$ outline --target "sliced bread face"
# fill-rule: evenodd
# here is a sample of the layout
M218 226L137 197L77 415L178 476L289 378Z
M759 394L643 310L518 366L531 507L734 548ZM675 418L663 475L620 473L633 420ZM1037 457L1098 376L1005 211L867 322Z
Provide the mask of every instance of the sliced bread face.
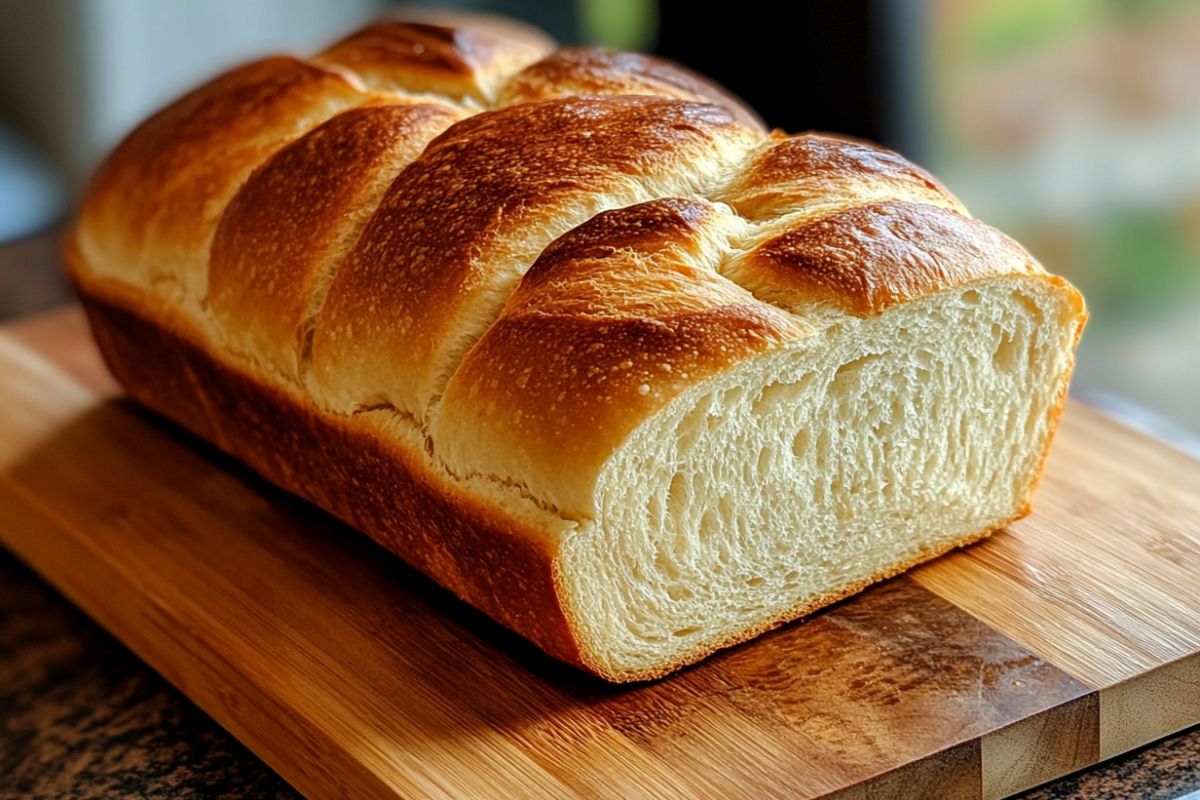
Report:
M992 279L944 290L870 318L833 320L819 332L752 359L685 392L635 430L596 477L594 529L575 534L561 547L560 567L565 603L590 656L612 675L653 675L815 609L955 547L975 541L1026 513L1065 394L1079 310L1077 296L1038 277Z

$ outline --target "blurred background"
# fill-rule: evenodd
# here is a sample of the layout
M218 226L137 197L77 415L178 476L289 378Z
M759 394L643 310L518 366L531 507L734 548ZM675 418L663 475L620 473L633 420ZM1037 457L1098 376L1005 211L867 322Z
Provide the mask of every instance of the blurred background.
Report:
M146 114L224 66L270 51L313 49L376 15L506 14L545 29L560 41L660 53L706 73L748 100L773 127L841 131L883 142L933 170L980 216L1021 240L1050 270L1063 273L1084 290L1091 309L1073 392L1200 454L1200 174L1200 0L811 0L801 3L735 3L719 15L685 0L469 0L413 5L374 0L206 0L197 3L142 0L9 0L0 4L0 319L63 303L69 297L55 254L57 234L98 158Z

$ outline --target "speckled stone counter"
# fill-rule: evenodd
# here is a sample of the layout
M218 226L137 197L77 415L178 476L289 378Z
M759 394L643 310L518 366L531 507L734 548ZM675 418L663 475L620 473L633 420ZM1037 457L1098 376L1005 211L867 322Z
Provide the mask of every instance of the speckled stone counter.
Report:
M0 799L21 798L291 798L299 796L273 772L170 685L7 553L0 549Z
M1059 800L1063 798L1135 798L1142 800L1200 800L1200 727L1188 731L1106 763L1027 793L1021 796L1023 800Z
M276 774L138 659L6 552L0 549L0 800L23 798L290 798L298 796ZM1029 800L1086 797L1175 799L1200 789L1200 728L1027 794Z

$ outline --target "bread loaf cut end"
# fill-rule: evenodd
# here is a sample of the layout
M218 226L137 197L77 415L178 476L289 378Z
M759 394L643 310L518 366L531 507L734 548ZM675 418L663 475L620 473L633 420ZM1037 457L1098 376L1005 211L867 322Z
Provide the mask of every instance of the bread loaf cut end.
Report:
M1026 513L1065 394L1081 309L1079 295L1039 276L974 283L931 295L875 317L830 316L825 330L731 369L683 394L638 428L602 469L596 484L596 520L563 542L557 569L566 612L575 627L585 662L617 680L652 676L815 609L955 547L969 544Z

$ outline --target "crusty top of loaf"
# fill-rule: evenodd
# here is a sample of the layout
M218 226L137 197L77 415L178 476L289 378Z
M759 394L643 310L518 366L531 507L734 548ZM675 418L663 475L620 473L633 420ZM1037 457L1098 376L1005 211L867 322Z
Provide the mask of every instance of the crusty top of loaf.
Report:
M1029 272L1033 261L1017 244L992 227L942 207L903 200L885 200L841 209L815 219L793 222L782 234L772 237L741 257L740 263L727 271L739 273L756 293L788 308L824 302L858 316L867 316L947 287L986 277Z
M503 86L499 101L502 106L542 99L575 95L653 95L714 104L726 109L739 123L757 130L764 130L764 125L756 113L721 86L673 62L636 53L612 52L586 46L559 50L532 64L515 75Z
M181 298L202 296L206 285L208 249L212 232L231 197L251 173L282 144L306 132L314 124L368 99L356 78L341 70L329 69L291 57L273 57L241 66L202 85L140 125L110 154L94 176L85 195L77 235L81 253L95 269L116 274L140 284L171 284Z
M759 219L813 207L862 202L871 198L900 197L946 207L966 215L966 208L932 175L893 152L868 143L844 137L809 133L793 136L775 133L771 143L760 151L731 182L722 198L744 216Z
M188 318L218 349L334 413L389 408L423 433L427 448L455 475L493 480L566 517L585 517L598 469L636 427L684 391L741 361L797 344L833 314L864 317L952 286L1005 275L1046 275L1018 244L977 220L933 176L894 153L862 142L815 134L765 133L753 112L722 89L678 66L649 57L576 48L552 53L538 43L434 26L383 22L351 35L312 58L271 57L235 69L192 92L142 124L109 157L89 187L75 234L81 282L115 281Z
M313 313L310 306L325 264L339 258L353 245L369 217L379 192L419 155L429 141L463 116L461 112L447 104L427 102L383 102L360 105L337 115L277 151L254 172L226 208L216 232L210 258L208 303L213 314L224 323L240 350L252 353L285 371L298 369L295 321ZM360 225L345 224L354 217Z
M350 69L369 87L382 91L438 94L461 100L490 101L504 78L545 55L552 47L550 41L538 42L501 37L476 30L382 19L370 24L339 41L313 58L319 63Z
M672 189L694 172L719 163L726 150L748 147L753 139L723 108L658 97L621 95L598 97L565 97L510 106L472 116L443 133L394 181L355 248L336 273L313 343L320 391L335 405L346 409L363 396L374 396L420 418L472 341L496 315L511 287L553 237L610 205L622 205L647 199L657 187Z

